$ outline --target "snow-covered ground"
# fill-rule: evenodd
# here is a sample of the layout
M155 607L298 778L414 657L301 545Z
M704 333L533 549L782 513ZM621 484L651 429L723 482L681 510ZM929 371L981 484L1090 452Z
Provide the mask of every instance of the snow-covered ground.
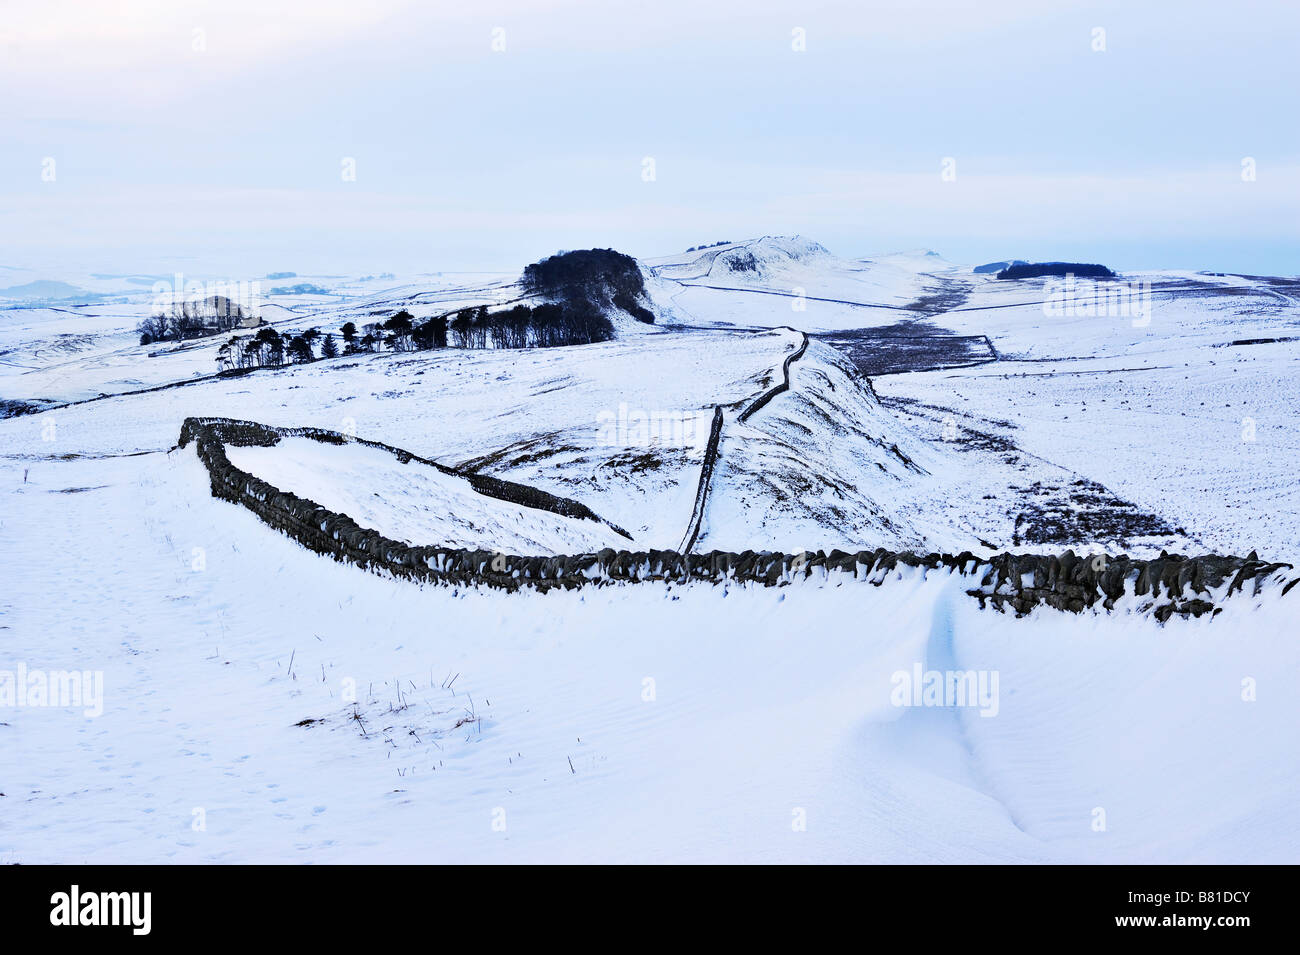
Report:
M728 324L746 327L791 325L810 331L853 329L899 321L918 315L912 310L929 296L942 293L954 286L956 269L933 252L898 253L855 261L838 258L810 239L796 237L769 237L649 261L648 267L659 284L651 287L666 301L669 318L687 324Z
M605 524L558 515L477 494L465 477L447 473L417 461L403 462L386 450L355 443L335 446L304 438L282 438L274 447L227 447L226 454L233 465L277 487L353 518L359 524L406 543L421 544L433 541L457 548L494 550L506 553L548 555L582 553L627 544Z
M1300 406L1300 381L1294 371L1300 355L1300 281L1277 286L1261 281L1161 273L1125 276L1126 281L1151 283L1151 308L1149 317L1044 316L1041 294L986 279L960 309L934 317L934 323L960 334L988 334L1001 359L991 364L877 378L874 386L883 399L903 399L904 420L937 430L943 417L1001 437L1040 457L1104 485L1118 495L1181 526L1207 549L1244 553L1252 549L1285 561L1300 555L1300 485L1295 479L1297 410Z
M0 861L876 861L1297 862L1300 655L1291 594L1231 597L1218 616L1165 624L1127 610L1071 615L1042 607L1021 620L980 608L946 572L906 573L881 585L813 580L784 588L642 585L537 594L420 587L314 555L235 505L213 498L194 448L173 449L185 416L219 416L356 433L449 465L525 483L577 500L632 535L474 495L464 480L368 447L284 439L272 447L230 447L235 465L399 539L529 552L677 546L690 515L704 449L693 434L649 441L637 421L707 417L720 404L726 422L699 548L991 550L1222 551L1293 561L1300 553L1300 500L1294 475L1296 288L1285 282L1183 273L1124 276L1153 283L1151 320L1045 315L1043 281L1004 283L921 252L846 261L803 238L766 238L645 262L659 324L622 323L617 341L559 349L362 355L214 379L216 340L140 347L133 329L149 302L118 279L66 278L106 298L83 308L61 302L0 309L0 397L50 409L0 421ZM263 314L283 328L336 327L404 307L418 316L518 296L510 276L404 276L391 279L296 277L266 284L319 283L326 295L275 296ZM990 360L865 377L851 352L815 338L791 370L791 388L742 425L737 412L778 380L799 333L859 331L874 355L896 334L941 356L950 337L987 336ZM78 706L4 705L5 672L102 673L102 698ZM915 668L969 673L986 692L970 706L896 706L899 681Z

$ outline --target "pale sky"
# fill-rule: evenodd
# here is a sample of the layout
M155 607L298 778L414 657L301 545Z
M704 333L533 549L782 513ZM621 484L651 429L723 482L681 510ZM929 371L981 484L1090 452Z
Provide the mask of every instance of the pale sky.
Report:
M5 0L0 22L0 266L22 266L57 279L63 270L224 275L514 269L561 248L609 246L646 258L717 240L800 232L846 257L922 246L969 264L1011 257L1099 261L1121 269L1179 267L1282 274L1300 273L1300 5L1294 2L1098 2L907 0L884 2L476 2L189 0Z

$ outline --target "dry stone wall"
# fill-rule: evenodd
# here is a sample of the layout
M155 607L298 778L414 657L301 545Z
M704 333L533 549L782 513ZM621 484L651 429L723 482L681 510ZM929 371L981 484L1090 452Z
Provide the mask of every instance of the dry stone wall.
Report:
M791 364L803 356L808 346L808 337L806 333L802 333L802 340L800 346L784 359L783 366L783 380L760 396L739 414L738 421L745 422L779 394L789 390L791 386L790 369Z
M321 442L335 444L354 443L386 451L403 463L415 461L444 473L465 479L477 493L523 506L548 511L572 518L602 523L630 541L632 536L621 527L603 519L579 502L551 494L529 486L484 475L462 472L397 447L328 430L308 427L274 427L252 422L220 418L189 418L183 423L180 446L184 447L199 428L211 429L220 442L241 446L273 446L283 437L302 437Z
M711 431L703 460L700 479L690 521L680 548L681 553L688 554L693 550L703 525L704 512L712 477L718 457L724 420L721 406L715 406ZM743 423L775 397L791 388L790 365L804 354L808 346L808 336L803 333L800 346L783 360L783 380L762 394L740 412L738 420Z
M690 520L680 548L681 553L688 554L693 550L702 527L704 512L713 473L717 461L724 418L721 406L715 406L710 432L703 459L700 478Z
M1065 553L1060 556L1004 553L992 557L865 550L852 553L838 550L793 554L747 551L694 554L665 550L626 551L610 549L570 556L528 556L434 546L414 546L388 538L340 514L280 489L232 465L225 452L226 444L272 446L283 436L303 436L333 443L362 440L318 429L275 428L251 422L211 418L187 418L181 428L179 448L192 444L208 472L213 496L247 507L263 521L314 551L360 567L419 582L463 586L545 590L653 581L699 581L779 586L810 578L854 580L880 586L901 570L942 570L959 574L970 582L966 592L983 604L1024 614L1040 605L1075 612L1094 607L1109 609L1123 596L1138 598L1159 619L1219 612L1213 601L1215 591L1259 593L1263 587L1279 582L1283 596L1300 580L1281 581L1292 565L1261 560L1252 552L1248 557L1163 555L1151 560ZM364 442L428 464L427 460L387 445Z

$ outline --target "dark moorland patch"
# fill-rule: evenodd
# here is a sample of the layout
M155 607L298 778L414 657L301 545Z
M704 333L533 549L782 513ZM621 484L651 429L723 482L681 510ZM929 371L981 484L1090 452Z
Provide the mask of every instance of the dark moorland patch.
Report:
M996 360L997 355L988 339L983 335L965 336L954 335L925 322L904 322L899 324L816 334L812 336L833 346L851 359L860 372L868 377L909 372L968 366Z
M1081 540L1112 541L1127 547L1140 538L1186 536L1186 530L1172 526L1161 517L1143 511L1133 504L1118 497L1102 485L1080 478L1067 486L1037 482L1025 488L1011 488L1020 502L1020 510L1016 517L1013 546L1066 544Z

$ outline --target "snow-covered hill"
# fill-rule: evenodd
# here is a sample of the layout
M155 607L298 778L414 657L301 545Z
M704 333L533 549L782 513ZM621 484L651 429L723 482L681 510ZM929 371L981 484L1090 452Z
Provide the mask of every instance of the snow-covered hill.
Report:
M852 329L922 318L936 298L952 296L963 287L952 266L936 254L924 251L897 253L858 260L841 259L806 237L767 237L651 261L647 264L661 284L652 287L676 320L686 324L723 324L747 327L792 325L810 331Z
M214 377L217 339L141 347L133 329L149 303L123 279L62 278L123 301L0 309L0 397L42 410L0 420L0 837L0 861L721 861L1296 862L1296 830L1300 656L1293 611L1300 589L1237 595L1198 620L1039 608L1021 619L981 607L947 571L900 570L883 584L816 577L787 587L661 583L537 593L418 586L311 553L237 505L215 498L193 446L174 448L185 418L216 416L358 434L439 462L453 474L364 445L297 440L226 449L237 467L400 540L544 554L609 547L676 548L693 511L714 407L724 421L697 550L912 548L921 551L1233 552L1295 562L1300 553L1300 495L1294 473L1300 298L1293 280L1164 272L1122 278L1152 283L1150 318L1052 313L1046 281L996 281L924 251L844 260L807 239L766 237L641 263L659 322L628 324L614 341L544 350L458 349L354 355L232 377ZM287 278L326 290L273 296L265 316L283 331L510 302L521 293L510 275ZM75 670L103 676L98 706L5 705L5 674ZM505 477L578 502L630 533L476 495L462 473ZM973 678L977 706L910 706L895 693L916 669ZM810 332L785 390L743 421L740 414L777 383Z

